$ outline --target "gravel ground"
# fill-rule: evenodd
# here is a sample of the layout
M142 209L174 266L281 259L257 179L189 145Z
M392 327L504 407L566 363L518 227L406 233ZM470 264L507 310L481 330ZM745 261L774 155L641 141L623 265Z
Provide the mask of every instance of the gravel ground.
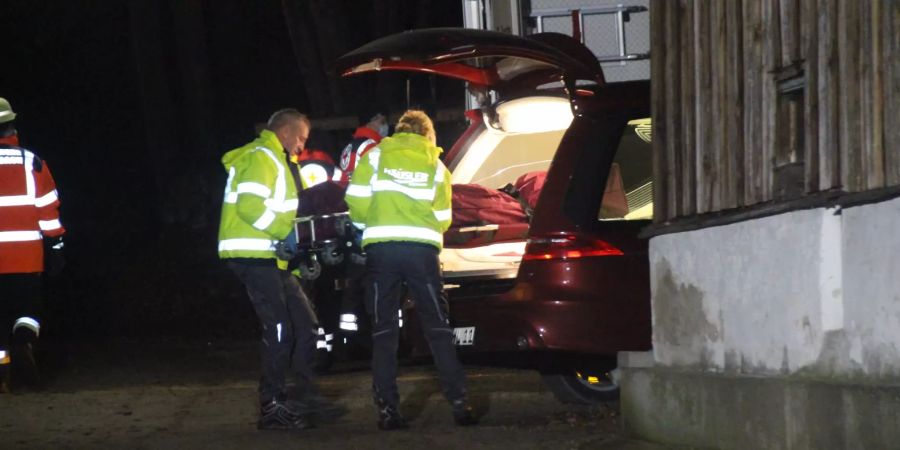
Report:
M376 429L370 391L370 375L363 361L338 364L332 373L319 378L323 393L349 408L349 413L335 424L322 424L314 430L284 432L256 431L255 379L258 375L255 347L251 342L195 343L133 342L67 345L63 357L49 358L47 372L52 375L46 389L38 392L23 392L0 397L0 432L5 436L2 448L43 449L77 448L254 449L306 447L321 449L422 449L614 449L653 450L664 448L619 437L619 419L616 405L585 407L562 405L544 388L537 372L467 366L471 401L481 419L481 426L466 428L455 427L431 365L406 365L400 370L401 410L411 423L409 431L383 432Z

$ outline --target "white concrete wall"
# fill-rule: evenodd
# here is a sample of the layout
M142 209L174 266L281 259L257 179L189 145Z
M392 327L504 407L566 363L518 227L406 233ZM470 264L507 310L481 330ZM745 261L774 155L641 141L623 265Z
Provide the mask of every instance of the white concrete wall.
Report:
M864 374L881 377L900 375L900 198L888 202L845 209L843 213L844 292L846 307L844 317L846 333L846 359L838 359L837 363L853 369L861 369Z
M826 376L846 374L885 376L900 372L900 198L878 204L845 209L810 209L729 225L655 237L650 241L654 357L657 365L753 374L784 374L800 372Z

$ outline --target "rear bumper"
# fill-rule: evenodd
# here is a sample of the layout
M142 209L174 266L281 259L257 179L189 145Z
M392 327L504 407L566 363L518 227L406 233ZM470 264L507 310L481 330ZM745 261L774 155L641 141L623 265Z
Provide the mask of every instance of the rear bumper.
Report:
M501 296L476 300L451 302L451 318L453 327L475 327L474 345L458 348L463 352L502 352L528 350L537 351L555 351L590 354L614 354L619 351L644 351L651 349L649 314L646 321L629 320L626 316L635 316L626 311L610 313L609 303L618 303L611 299L596 298L582 301L567 301L556 299L524 301L505 298Z
M516 283L514 287L502 293L477 297L455 297L451 289L450 300L451 327L475 327L473 345L456 347L461 354L484 353L515 353L552 352L603 355L613 355L620 351L646 351L651 349L651 328L649 298L639 299L595 295L567 299L562 295L549 296L527 300L522 283ZM413 354L419 356L427 355L429 351L420 331L418 321L413 319L404 331L413 345ZM567 294L562 290L557 294Z

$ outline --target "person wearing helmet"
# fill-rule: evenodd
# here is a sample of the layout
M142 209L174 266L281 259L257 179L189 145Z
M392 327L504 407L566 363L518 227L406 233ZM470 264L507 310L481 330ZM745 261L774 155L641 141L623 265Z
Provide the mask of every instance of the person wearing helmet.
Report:
M370 150L376 146L389 132L388 120L385 114L386 109L379 106L375 106L362 112L358 115L359 125L354 132L351 140L343 149L340 156L340 165L341 175L340 182L343 186L347 186L358 161Z
M59 197L48 164L34 153L20 146L15 124L16 115L6 98L0 98L0 392L8 392L11 374L21 375L23 385L38 386L41 382L31 347L40 335L41 275L45 270L54 275L62 268L62 237L65 231L59 220Z
M343 199L344 187L339 184L342 172L328 153L322 150L306 148L295 157L298 168L298 174L302 182L302 193L298 211L298 217L320 216L346 212L347 206ZM304 287L314 303L319 320L318 337L316 348L315 369L321 373L327 372L334 360L333 353L335 349L335 337L338 327L340 308L340 287L343 271L343 265L326 259L332 252L327 246L319 254L319 258L323 263L317 277L313 280L305 280Z
M355 130L350 141L343 149L340 156L340 168L342 172L341 184L345 187L349 185L350 179L357 164L366 153L377 146L389 131L387 115L388 109L379 105L373 105L360 111L357 116L359 125ZM348 258L344 265L344 276L341 296L339 329L342 336L341 342L348 338L355 341L363 326L362 319L366 318L363 304L364 290L363 280L365 273L364 255L357 251ZM359 239L356 239L354 249L359 250Z

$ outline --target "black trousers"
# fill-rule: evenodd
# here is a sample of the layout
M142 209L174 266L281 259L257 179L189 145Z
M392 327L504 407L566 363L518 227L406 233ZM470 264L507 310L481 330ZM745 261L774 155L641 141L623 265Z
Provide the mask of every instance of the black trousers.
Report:
M397 371L397 353L399 333L398 315L401 282L405 281L413 297L416 311L436 365L445 396L451 402L466 397L465 376L453 343L453 332L449 322L446 299L441 295L442 287L437 248L431 245L399 242L370 244L366 247L368 275L366 289L366 307L373 321L373 381L376 398L387 404L396 405L400 402L396 383Z
M366 278L366 267L364 264L348 261L345 266L345 270L344 287L341 293L341 299L340 314L353 314L358 316L358 323L361 319L365 308L364 303L366 286L365 282Z
M317 318L307 297L303 292L297 279L287 271L281 270L274 266L262 266L230 261L228 265L246 287L251 302L262 327L261 354L263 374L260 381L259 394L261 403L266 403L276 397L285 396L285 372L291 368L296 378L297 388L301 395L313 389L313 368L317 331Z
M40 273L23 273L21 274L0 274L0 350L10 351L10 339L16 326L17 335L25 336L32 339L37 337L39 325L35 326L39 321L42 303L41 293L42 289Z
M324 335L319 337L319 345L317 349L322 345L332 345L334 336L339 330L341 299L342 291L338 288L338 284L342 281L343 270L339 267L329 266L331 267L324 267L320 276L313 282L312 291L313 300L319 321L319 325L324 331ZM328 335L333 339L325 339Z

